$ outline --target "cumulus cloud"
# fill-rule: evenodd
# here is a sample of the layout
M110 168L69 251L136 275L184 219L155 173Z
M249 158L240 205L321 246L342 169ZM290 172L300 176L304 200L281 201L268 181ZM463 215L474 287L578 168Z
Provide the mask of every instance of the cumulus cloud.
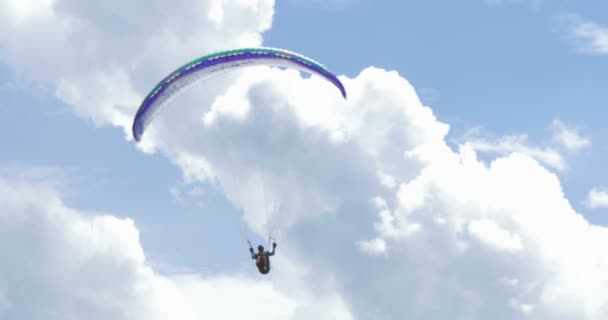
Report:
M32 265L52 265L45 257L66 253L50 271L30 270L30 286L16 287L24 293L41 292L44 308L16 308L23 319L36 310L60 310L83 318L108 317L129 319L171 315L169 300L189 315L200 316L193 301L210 301L235 313L248 309L231 305L236 299L222 295L227 292L271 298L255 302L261 309L284 304L273 316L295 319L327 318L332 319L526 319L600 319L608 317L608 255L608 229L591 225L571 208L557 177L539 164L538 160L559 169L566 166L560 154L549 149L528 147L525 136L516 136L493 143L464 143L455 151L444 142L450 126L438 120L429 107L422 105L412 85L398 73L370 67L352 78L342 77L350 97L345 102L330 85L317 77L303 78L297 71L255 67L206 83L199 92L179 98L155 120L141 143L168 158L184 172L184 183L211 182L244 212L244 220L253 231L265 236L266 203L277 204L271 212L274 232L281 236L280 251L273 259L272 279L258 284L243 276L160 276L147 266L132 222L99 215L87 218L73 212L64 218L23 220L21 212L43 216L50 206L44 201L25 198L22 210L2 210L19 221L30 221L27 230L53 229L52 237L37 240L45 231L4 233L6 244L23 243L39 260ZM136 101L167 71L200 52L244 43L261 44L260 33L270 26L272 3L235 1L208 2L168 8L152 1L150 14L131 20L101 8L74 2L49 3L46 10L12 14L7 24L15 35L36 36L23 21L47 23L49 39L69 37L62 45L72 49L84 35L96 39L89 46L104 48L123 43L96 65L76 62L62 75L52 65L40 70L32 67L32 60L17 53L35 46L54 48L46 41L18 44L7 50L8 27L1 30L2 56L16 68L57 85L59 96L79 114L95 119L97 123L118 125L128 132ZM30 262L20 246L8 246L17 258L8 281L20 279L17 270ZM112 33L101 27L106 18L129 24L127 34ZM47 299L68 287L87 303ZM488 165L478 159L476 150L486 149L501 154ZM11 305L16 284L5 285L0 305ZM5 183L4 207L19 205L18 197L8 193L13 183ZM159 32L147 37L149 21L161 21ZM214 297L191 295L192 288L207 288ZM104 88L91 97L86 94L90 85ZM209 46L200 44L200 36L210 36ZM77 219L86 233L71 225ZM205 18L190 22L192 14ZM58 15L68 19L56 25ZM16 222L2 222L11 229ZM106 293L89 298L90 292ZM59 201L55 207L68 211ZM84 244L97 250L83 250ZM59 279L47 285L47 279Z
M497 7L507 5L522 4L526 4L535 9L539 8L542 4L543 0L483 0L483 2L490 6L494 6Z
M468 232L475 237L481 242L490 245L499 250L512 251L518 251L522 249L522 243L520 238L516 235L514 235L498 226L495 221L486 219L480 220L472 220L468 225Z
M364 252L374 255L382 254L386 252L386 243L383 239L379 238L375 238L375 239L364 241L360 241L357 243L361 250Z
M593 208L601 208L608 207L608 190L599 188L593 188L588 193L586 202L588 207Z
M424 306L439 316L449 309L460 318L485 318L493 314L505 319L522 318L527 314L540 319L560 318L593 319L604 316L608 302L594 294L586 295L587 290L601 290L608 279L600 273L605 270L608 258L596 241L604 243L608 240L607 229L590 225L572 209L563 195L557 178L527 156L515 154L496 160L488 168L478 161L472 149L464 145L460 152L462 160L425 169L420 176L405 185L421 185L427 200L413 207L400 205L404 201L409 202L410 193L403 192L394 212L394 221L401 221L402 225L418 224L422 229L405 240L394 239L392 233L378 236L387 240L387 249L404 246L412 253L406 260L415 259L420 265L407 270L415 270L421 286L430 285L433 292L445 292L439 297L433 296L433 304L437 305L439 299L444 310L434 310L430 304ZM435 272L447 272L442 278L453 280L448 282L434 282L432 268L437 268ZM446 301L451 290L462 305L457 306ZM504 287L497 285L501 277L517 279ZM564 233L581 235L576 240L563 238ZM471 270L476 275L466 277L467 270ZM596 248L594 252L586 251L586 247Z
M607 55L608 53L608 28L592 21L586 21L578 17L572 17L570 25L571 25L570 33L575 41L578 51L583 53Z
M567 169L567 162L564 153L579 151L592 145L590 139L584 136L580 133L580 129L571 127L567 125L559 119L555 119L551 124L552 133L551 140L546 142L545 145L536 146L529 142L528 134L520 134L508 135L495 139L488 138L483 136L480 128L474 128L465 133L465 134L455 142L466 143L473 147L477 152L490 153L504 155L516 152L525 154L539 161L552 168L560 171Z
M221 49L244 46L255 46L261 44L261 33L271 27L274 1L270 0L243 1L239 0L213 0L201 1L183 0L171 2L154 0L146 2L145 7L134 2L114 1L97 2L34 0L8 0L0 3L0 18L3 22L0 28L0 59L33 79L50 82L54 86L57 97L71 106L75 113L100 125L108 124L128 128L133 114L141 99L153 85L167 73L183 63L206 53Z
M228 90L237 101L246 101L247 109L237 113L227 99L217 99L197 127L186 134L163 128L157 131L156 147L169 155L187 151L206 160L217 183L232 200L245 210L246 222L263 236L264 230L264 196L258 176L265 178L269 201L281 204L281 212L273 212L284 251L276 258L281 265L273 272L282 279L286 278L284 264L297 262L299 271L291 273L290 285L283 286L287 292L337 294L355 318L381 317L394 320L408 314L423 319L450 317L460 319L481 319L493 316L506 319L518 319L530 316L540 319L564 318L594 319L605 315L606 256L601 248L608 236L605 228L590 225L574 211L563 194L558 178L525 153L513 151L487 165L478 159L472 144L465 144L455 152L444 143L448 127L435 118L430 109L420 103L411 85L396 73L369 67L353 79L343 78L351 96L346 103L319 78L301 78L296 72L261 69L246 71ZM504 278L517 279L504 285ZM563 234L578 234L575 240ZM340 139L335 139L335 131L340 131Z
M532 146L528 143L528 134L521 134L519 135L511 135L503 137L494 141L481 138L471 138L467 141L472 147L481 152L488 152L500 154L507 154L516 152L528 155L544 163L549 166L558 170L564 170L567 166L565 159L559 151L553 148L547 147L547 148Z
M131 219L120 219L108 214L89 212L81 212L65 205L55 188L44 183L27 181L20 178L0 178L0 235L1 251L4 257L0 273L0 317L8 319L36 319L41 318L64 319L80 318L93 319L193 319L227 317L232 318L283 319L292 315L297 303L273 289L271 283L244 275L220 276L209 278L193 275L165 275L155 272L149 265L139 242L138 230ZM276 306L271 309L265 308L267 302Z
M561 121L556 119L552 122L553 136L553 140L559 144L567 150L572 151L577 151L584 148L590 146L591 142L588 138L585 137L580 134L578 129L574 128L570 128Z

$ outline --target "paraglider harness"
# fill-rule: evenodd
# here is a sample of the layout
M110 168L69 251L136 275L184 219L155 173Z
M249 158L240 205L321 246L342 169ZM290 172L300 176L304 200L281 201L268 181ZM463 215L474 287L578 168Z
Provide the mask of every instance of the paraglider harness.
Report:
M270 258L269 260L270 252L267 251L255 253L251 241L247 240L249 244L251 255L252 253L252 259L256 259L256 265L258 269L261 274L268 274L270 270ZM270 248L271 240L274 240L273 245L272 255L274 255L274 251L276 246L276 240L269 235L268 245ZM258 248L262 247L261 244Z

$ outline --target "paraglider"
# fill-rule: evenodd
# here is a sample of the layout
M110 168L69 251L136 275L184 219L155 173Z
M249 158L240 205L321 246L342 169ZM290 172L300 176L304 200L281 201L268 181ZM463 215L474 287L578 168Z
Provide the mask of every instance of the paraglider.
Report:
M258 246L258 252L254 254L254 249L250 246L249 250L251 254L252 259L256 260L256 265L258 269L261 274L268 274L270 270L270 259L269 257L274 255L277 244L273 242L273 247L272 251L264 251L264 247L261 245Z
M135 140L140 141L146 129L158 111L195 84L214 75L246 66L258 65L289 68L302 71L319 76L331 83L339 90L345 100L347 96L344 86L338 78L326 68L317 62L299 54L281 49L263 48L247 48L224 51L215 53L198 58L182 66L171 73L158 83L150 92L141 103L133 120L132 133ZM275 254L276 243L273 242L273 248L271 252L265 251L262 245L258 246L258 252L255 253L249 242L252 259L256 260L256 265L261 274L267 274L270 270L270 261L269 257Z
M156 113L180 94L201 80L217 74L246 66L257 65L262 65L291 68L320 76L331 83L340 90L341 95L346 99L346 91L340 80L325 67L313 60L296 53L281 49L263 48L245 48L219 52L201 57L186 64L172 72L155 86L142 102L134 118L132 129L133 136L136 141L140 141L142 135Z

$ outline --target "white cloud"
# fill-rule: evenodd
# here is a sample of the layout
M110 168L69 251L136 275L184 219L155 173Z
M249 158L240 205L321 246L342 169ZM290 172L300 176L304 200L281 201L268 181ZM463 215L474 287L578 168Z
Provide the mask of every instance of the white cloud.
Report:
M586 202L588 207L593 208L601 208L608 207L608 191L604 189L597 188L593 188L588 193Z
M486 219L480 220L471 220L467 226L469 233L482 242L495 247L496 249L511 252L513 252L521 250L523 246L520 238L516 235L514 235L498 226L495 221Z
M301 267L312 269L310 277L333 280L329 289L307 281L287 288L288 292L322 292L333 290L346 301L354 316L397 318L413 309L421 318L439 318L456 314L462 318L483 319L499 313L506 319L517 319L528 315L540 319L569 318L594 319L605 315L606 256L600 246L608 241L607 229L590 225L574 211L564 197L558 178L522 152L497 159L489 167L480 161L469 143L455 153L443 141L448 128L436 120L428 108L422 107L408 83L394 73L369 68L353 79L343 78L351 95L346 104L323 82L316 78L302 79L294 72L255 70L247 71L235 83L237 100L246 99L249 107L245 116L236 114L219 99L212 105L213 121L188 132L192 139L170 130L158 131L158 149L173 155L177 149L204 156L227 194L242 207L251 226L263 234L263 204L255 201L263 197L259 183L247 183L262 174L268 183L272 201L281 203L283 210L276 215L283 248L278 261L298 261ZM338 127L344 134L344 139L336 142L332 134ZM518 280L514 285L498 286L505 277ZM222 183L235 175L243 184ZM398 187L397 193L387 181L392 176ZM575 241L563 234L577 234ZM284 272L283 264L273 272ZM233 146L225 148L227 138ZM393 293L400 292L398 300Z
M537 319L566 318L594 319L605 316L607 300L591 292L604 291L608 278L601 274L608 266L608 257L601 248L608 242L608 229L589 225L581 216L576 214L564 198L557 178L526 156L516 154L496 160L487 168L476 159L466 145L461 151L462 161L449 164L438 164L426 169L417 178L404 185L421 185L425 200L416 206L397 204L395 216L421 226L420 231L397 243L391 235L380 232L376 236L387 240L387 246L393 248L401 244L409 252L405 261L416 260L408 263L410 272L414 272L420 289L430 285L433 292L444 292L439 295L433 294L433 303L460 315L472 312L472 318L484 318L492 312L485 306L506 303L500 301L513 301L513 312L499 308L494 310L494 314L500 314L506 319L518 319L524 314L530 314ZM505 276L516 280L500 290L487 285L491 278L500 281ZM483 303L467 301L464 295L454 293L472 290L477 298L482 299ZM434 282L435 272L448 272L441 278L458 279L447 283ZM449 302L450 290L462 304L459 308ZM433 315L431 304L423 304L420 308L426 308ZM435 223L436 217L441 217L445 222ZM467 269L476 275L466 277ZM577 235L573 237L564 238L564 234Z
M588 138L580 134L579 129L570 127L561 121L557 119L551 123L552 133L551 143L546 143L547 146L535 146L528 142L528 134L509 135L501 137L497 139L491 139L482 137L482 131L478 126L469 130L460 138L455 140L455 142L463 142L469 144L478 152L493 153L504 155L512 153L521 153L529 156L543 163L548 166L561 171L567 169L567 162L563 153L566 151L574 152L588 147L592 144Z
M383 185L388 188L391 189L395 188L397 184L397 182L395 178L380 171L378 171L377 174L382 184Z
M576 40L577 48L580 52L594 54L600 54L604 55L608 54L608 28L600 25L592 21L585 21L577 17L571 18L571 29L570 31L572 36Z
M487 5L492 6L500 6L514 4L519 4L521 3L529 5L530 7L534 9L538 9L542 4L543 0L483 0Z
M0 244L4 256L0 279L0 316L4 319L36 319L40 318L67 319L78 318L85 319L193 319L226 317L231 318L274 319L284 319L293 314L296 303L273 288L270 282L243 275L223 276L208 278L188 274L168 276L156 273L148 264L138 239L139 235L133 221L99 213L81 212L66 206L53 188L41 183L33 183L19 179L7 179L0 177ZM265 304L273 304L275 308L267 308Z
M371 255L378 255L386 253L386 243L384 239L379 238L375 238L370 240L357 242L358 247L364 252L365 252Z
M525 133L520 135L512 135L503 137L495 141L491 141L481 138L472 138L467 141L472 147L481 152L490 152L502 154L507 154L515 152L525 154L542 162L549 166L561 171L568 167L565 160L558 150L551 148L546 148L530 146L527 141L528 137Z
M133 114L143 97L152 86L170 70L195 57L220 49L243 46L255 46L261 44L261 33L271 27L274 0L181 1L177 3L156 0L148 1L144 7L136 2L112 1L99 2L30 0L26 1L11 0L0 3L0 43L2 60L34 79L52 82L57 96L71 106L76 114L92 120L99 125L111 124L125 128L125 134L130 135L129 125ZM219 88L226 85L218 83Z
M534 310L534 306L530 304L525 304L520 302L516 299L512 299L511 302L512 306L517 310L521 311L524 314L529 314Z
M272 215L281 250L273 259L273 272L266 282L245 275L167 276L157 274L147 264L132 222L105 215L84 216L64 206L55 194L4 182L0 193L2 242L12 258L0 280L7 306L14 305L20 295L32 297L27 306L15 305L7 318L32 318L32 312L58 312L66 318L212 318L216 310L228 310L227 318L240 318L244 309L269 318L400 319L405 315L421 319L605 319L608 311L608 229L590 224L572 209L561 188L558 177L539 165L532 157L559 169L566 165L557 150L529 147L525 135L467 144L454 151L444 143L449 126L437 120L431 109L422 105L413 87L397 73L369 67L353 78L342 77L350 97L345 103L332 87L316 77L302 78L297 72L254 67L208 83L190 95L178 99L156 119L142 142L180 167L187 183L214 182L244 213L246 223L261 235L265 235L265 203L278 204ZM270 26L273 2L199 2L184 7L151 2L149 14L136 16L137 8L104 3L100 8L78 2L53 3L51 8L5 17L0 34L4 57L14 67L58 86L61 96L75 111L100 123L118 125L128 132L136 101L167 71L194 55L218 48L262 42L260 34ZM28 51L49 51L46 62L62 62L57 57L64 53L71 64L47 63L39 71ZM486 165L478 159L475 149L509 154ZM129 24L125 34L103 29L106 19ZM13 36L41 41L10 42ZM149 24L159 27L151 34Z
M584 148L590 146L591 142L588 138L585 137L580 134L578 129L568 127L564 123L559 120L555 120L552 122L553 136L553 140L555 141L566 149L572 151L577 151Z

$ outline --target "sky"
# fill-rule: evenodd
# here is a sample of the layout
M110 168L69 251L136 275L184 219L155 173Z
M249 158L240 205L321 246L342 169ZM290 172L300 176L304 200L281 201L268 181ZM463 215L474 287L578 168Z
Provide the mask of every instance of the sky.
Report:
M0 318L5 319L409 319L606 319L608 312L608 175L602 166L608 159L606 119L608 98L608 3L598 1L546 0L394 1L345 0L208 0L148 1L145 7L136 1L0 0L0 12L0 216ZM138 144L131 136L132 120L144 96L168 73L192 59L221 50L257 46L284 48L315 59L337 74L349 93L346 101L323 79L293 70L264 67L242 68L199 83L160 112ZM247 241L266 244L269 231L278 244L270 275L259 274L249 254Z

